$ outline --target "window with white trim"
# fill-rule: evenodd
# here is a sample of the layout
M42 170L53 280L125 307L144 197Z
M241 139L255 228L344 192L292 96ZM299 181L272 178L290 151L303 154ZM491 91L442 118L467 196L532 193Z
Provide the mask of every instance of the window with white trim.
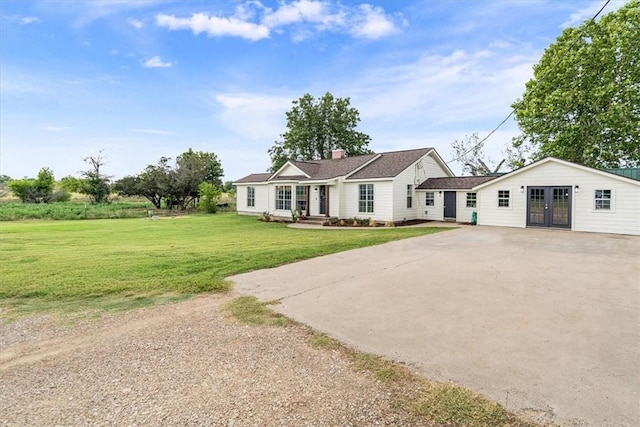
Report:
M291 186L276 186L276 210L291 210L291 201L292 197L291 190Z
M433 192L426 192L425 195L425 205L428 206L434 206L435 202L435 193Z
M412 208L413 192L413 185L407 185L407 208Z
M508 190L498 190L498 207L509 207L510 205L510 191Z
M255 188L253 187L247 187L247 207L255 207Z
M358 213L374 213L374 184L359 184L359 206Z
M306 186L296 186L296 210L298 210L302 212L306 212L307 208Z
M595 190L595 210L611 210L612 190L608 189L603 189L599 190Z
M466 207L469 208L475 208L477 203L477 193L473 192L469 193L466 193Z

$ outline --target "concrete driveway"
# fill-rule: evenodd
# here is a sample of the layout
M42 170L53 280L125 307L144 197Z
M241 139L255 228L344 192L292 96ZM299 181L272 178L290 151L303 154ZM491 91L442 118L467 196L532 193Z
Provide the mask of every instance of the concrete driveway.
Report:
M636 237L537 229L469 227L331 255L280 267L230 277L237 291L266 300L281 299L276 310L359 349L412 364L429 378L454 382L476 390L516 411L540 420L552 420L567 425L640 425L640 238Z

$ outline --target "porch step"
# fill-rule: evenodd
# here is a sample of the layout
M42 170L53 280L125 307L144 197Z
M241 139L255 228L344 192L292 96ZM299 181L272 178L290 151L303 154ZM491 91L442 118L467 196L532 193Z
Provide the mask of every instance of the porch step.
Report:
M307 216L302 222L302 223L311 224L315 224L322 225L328 218L324 216Z

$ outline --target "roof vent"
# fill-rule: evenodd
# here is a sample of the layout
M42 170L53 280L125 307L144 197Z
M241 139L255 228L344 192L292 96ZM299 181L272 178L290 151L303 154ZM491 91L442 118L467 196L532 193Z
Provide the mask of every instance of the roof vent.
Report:
M343 149L335 149L333 150L332 151L332 159L343 159L345 156L345 150Z

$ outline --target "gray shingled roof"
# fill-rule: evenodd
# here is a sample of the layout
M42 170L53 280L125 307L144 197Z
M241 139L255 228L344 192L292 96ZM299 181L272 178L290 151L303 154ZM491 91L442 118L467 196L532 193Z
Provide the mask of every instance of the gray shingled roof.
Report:
M309 176L309 178L301 176L280 176L273 179L277 180L295 179L300 181L311 180L327 180L342 176L346 176L366 164L368 164L347 179L391 178L396 176L423 156L432 150L432 148L415 149L349 157L339 159L331 159L308 161L302 161L290 160L292 164ZM273 175L268 173L261 173L249 175L234 182L238 183L265 182Z
M422 148L418 149L381 153L379 158L374 161L352 175L347 179L363 179L382 178L395 177L427 153L433 148Z
M303 171L313 179L324 180L347 175L375 157L377 154L370 154L351 157L345 157L341 159L329 159L313 161L291 161L291 163Z
M262 182L266 182L268 179L272 174L270 173L253 173L234 182L237 183L247 183Z
M432 189L436 190L443 189L470 189L493 179L497 178L497 176L470 176L466 177L448 177L430 178L425 181L415 189Z

